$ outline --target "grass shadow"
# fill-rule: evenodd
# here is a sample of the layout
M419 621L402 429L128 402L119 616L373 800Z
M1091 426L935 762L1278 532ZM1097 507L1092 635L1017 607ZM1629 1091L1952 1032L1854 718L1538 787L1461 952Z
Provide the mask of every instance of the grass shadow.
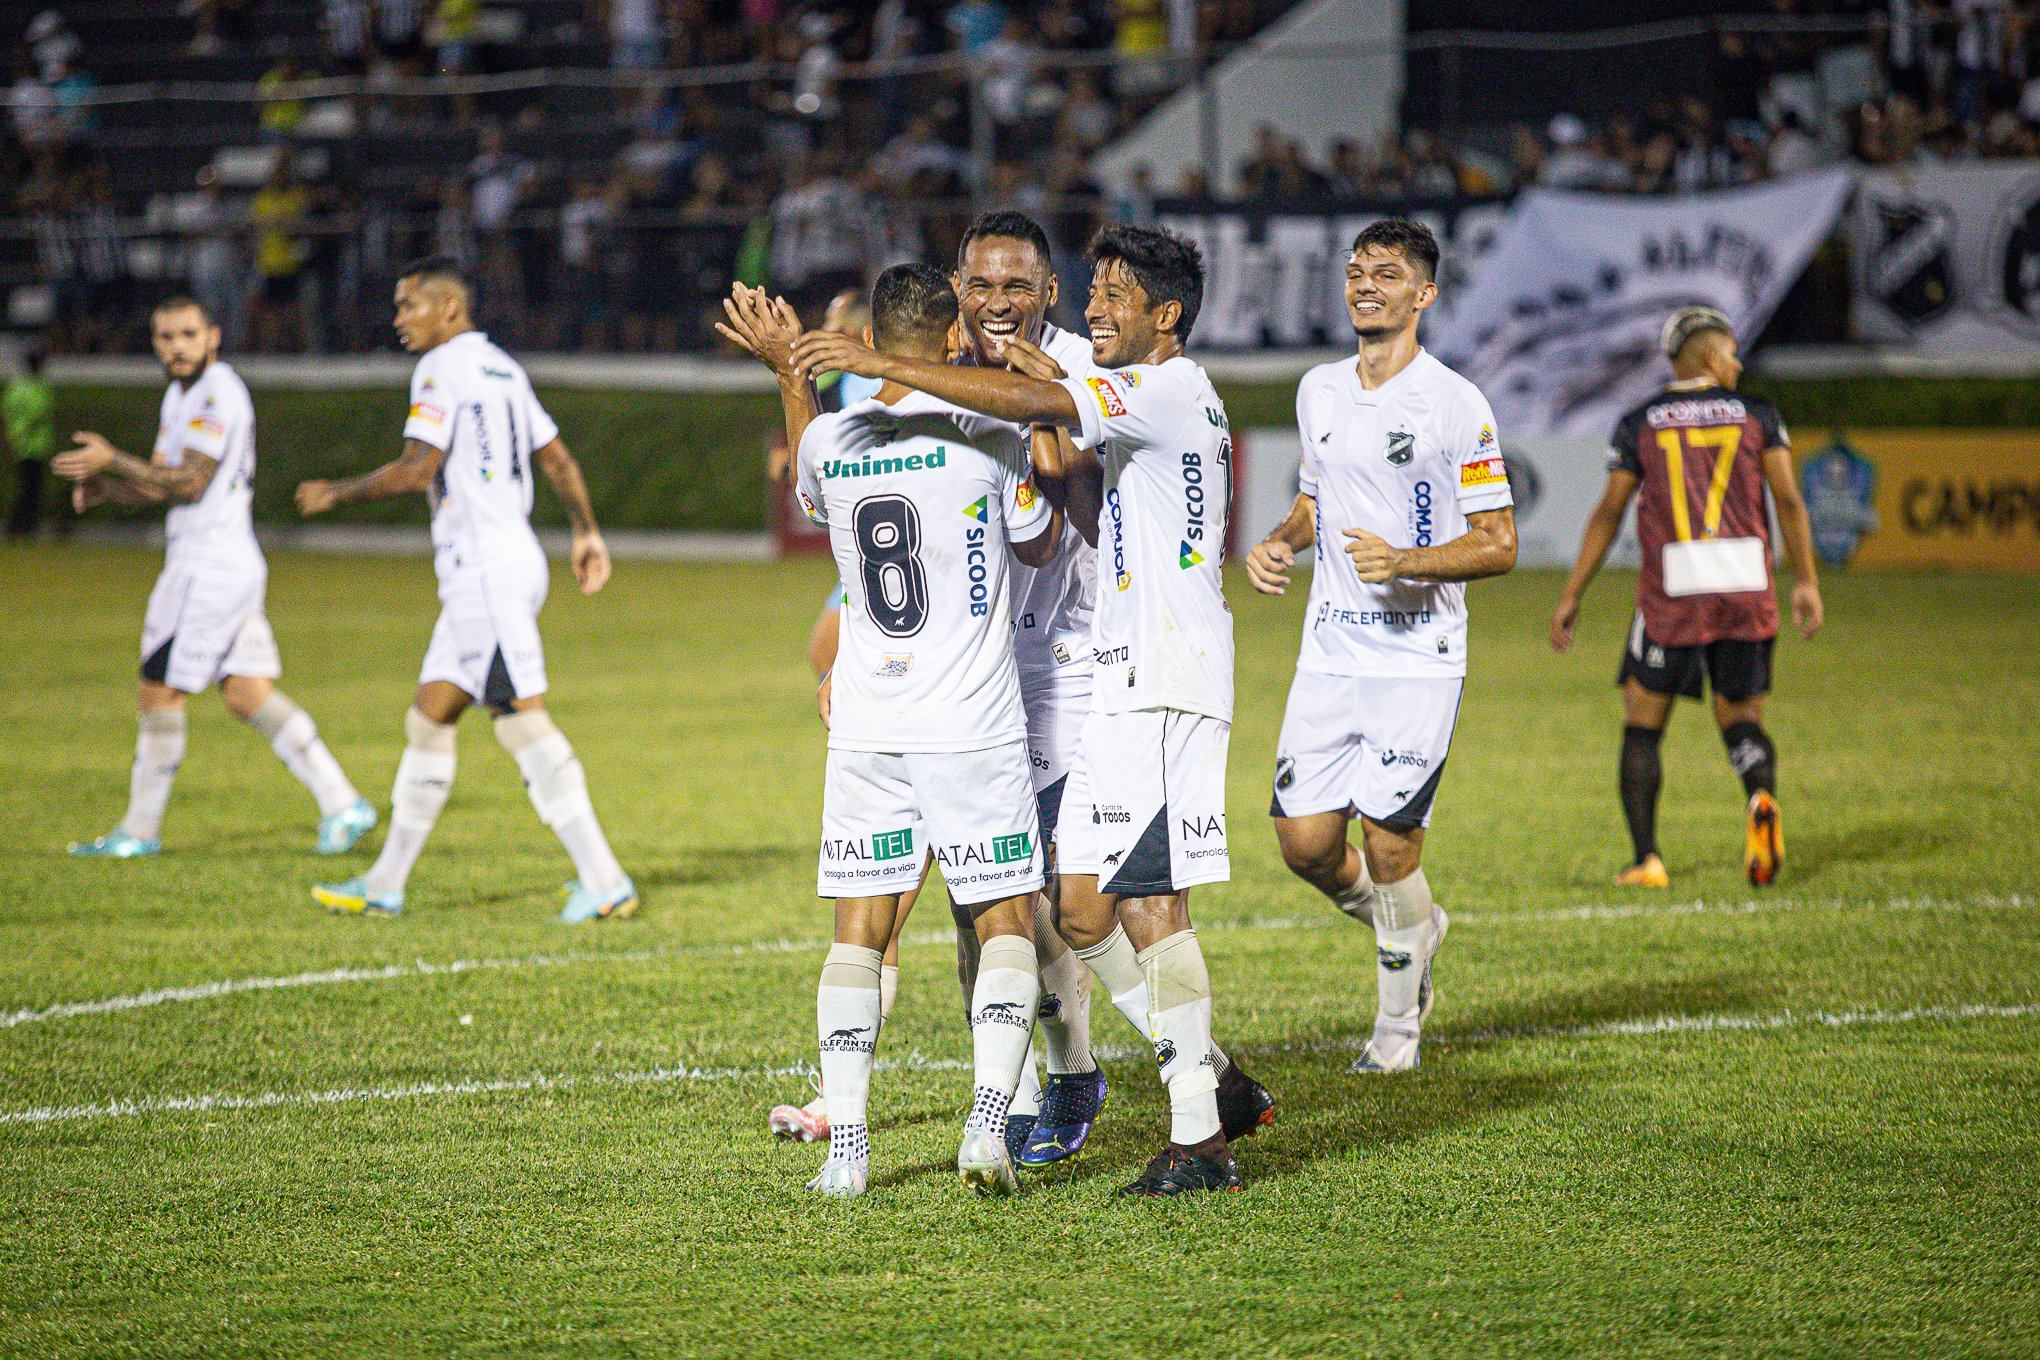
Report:
M1959 851L1966 838L1959 827L1951 823L1889 818L1877 822L1849 827L1819 827L1794 831L1787 847L1787 871L1796 879L1811 878L1830 865L1886 863L1940 859Z

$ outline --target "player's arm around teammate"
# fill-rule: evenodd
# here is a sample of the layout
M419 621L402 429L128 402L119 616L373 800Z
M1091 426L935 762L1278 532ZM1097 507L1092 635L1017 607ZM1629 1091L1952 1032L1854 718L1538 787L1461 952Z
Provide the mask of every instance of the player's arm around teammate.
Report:
M1514 519L1491 413L1477 389L1421 349L1417 324L1436 296L1437 243L1426 228L1408 220L1386 219L1360 233L1347 264L1345 298L1358 341L1356 358L1314 368L1299 386L1296 411L1304 450L1300 493L1281 525L1246 555L1246 572L1257 591L1285 594L1298 552L1319 549L1303 643L1279 741L1271 812L1284 860L1294 872L1376 933L1378 1002L1373 1033L1354 1070L1389 1073L1418 1065L1421 1026L1432 1002L1431 963L1448 927L1422 869L1422 847L1456 719L1466 671L1464 582L1509 572L1517 559ZM1361 820L1360 845L1348 841L1354 816Z

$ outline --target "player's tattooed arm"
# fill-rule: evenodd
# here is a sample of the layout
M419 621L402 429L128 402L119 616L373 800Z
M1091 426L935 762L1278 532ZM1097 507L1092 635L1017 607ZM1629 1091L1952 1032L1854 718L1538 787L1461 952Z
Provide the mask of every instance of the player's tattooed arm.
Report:
M958 406L1016 424L1051 424L1072 429L1080 428L1080 416L1073 396L1059 384L1005 369L953 365L880 352L837 332L810 331L799 338L792 351L793 364L803 373L837 370L901 384Z
M1601 568L1609 551L1619 534L1625 513L1639 486L1639 477L1620 467L1610 470L1601 498L1591 512L1583 534L1580 550L1552 618L1550 639L1555 651L1564 652L1571 647L1584 593Z
M1378 584L1397 578L1435 582L1461 582L1504 574L1514 567L1517 554L1517 540L1512 507L1467 515L1468 532L1448 542L1430 547L1398 549L1367 530L1354 528L1341 531L1347 540L1345 549L1361 581Z
M572 533L570 561L578 583L584 594L592 595L605 584L611 573L611 562L605 542L598 529L584 476L578 463L561 438L556 437L533 454L532 461L546 477L567 512Z
M430 487L444 463L445 452L421 440L408 437L398 458L362 476L338 480L312 479L300 483L294 496L302 516L316 515L341 505L387 499L406 494L422 493Z
M1780 445L1765 450L1762 468L1771 493L1795 579L1791 595L1791 607L1795 625L1807 639L1819 630L1824 620L1824 604L1819 587L1817 563L1811 533L1809 518L1788 447Z
M75 446L51 461L56 474L81 485L94 484L108 498L125 504L190 503L204 495L220 463L214 457L187 450L180 464L173 466L143 460L121 451L97 433L86 431L74 433Z
M1249 550L1244 560L1245 570L1256 590L1267 594L1284 595L1298 553L1315 545L1315 497L1299 491L1288 514L1266 538Z

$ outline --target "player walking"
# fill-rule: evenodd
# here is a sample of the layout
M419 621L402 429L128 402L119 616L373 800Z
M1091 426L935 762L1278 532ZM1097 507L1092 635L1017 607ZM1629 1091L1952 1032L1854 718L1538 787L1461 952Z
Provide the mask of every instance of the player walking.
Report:
M1249 579L1264 593L1284 594L1297 552L1318 546L1300 655L1279 738L1271 812L1285 863L1356 920L1371 923L1376 934L1378 999L1373 1034L1352 1068L1364 1072L1395 1072L1419 1065L1421 1025L1432 1003L1431 966L1449 925L1421 867L1421 851L1455 726L1467 670L1465 582L1511 571L1517 554L1512 504L1490 406L1477 388L1418 345L1418 321L1435 299L1439 247L1421 223L1391 217L1360 232L1346 266L1346 303L1358 337L1358 357L1314 367L1300 383L1296 404L1303 454L1299 493L1288 517L1244 559ZM1347 839L1355 815L1361 819L1361 845Z
M1085 905L1067 899L1060 905L1066 938L1104 940L1122 926L1145 973L1148 1026L1172 1100L1171 1140L1124 1193L1149 1196L1240 1186L1218 1111L1210 978L1188 912L1188 888L1228 878L1223 774L1232 710L1232 636L1220 573L1232 449L1224 409L1202 369L1181 354L1202 298L1203 270L1195 244L1160 229L1114 226L1101 231L1091 248L1094 272L1087 314L1097 374L1052 381L1020 371L965 367L867 350L837 335L803 335L793 357L802 370L845 369L909 386L1000 420L1072 429L1078 449L1097 451L1103 482L1098 598L1092 629L1094 700L1081 739L1091 785L1093 846L1078 847L1066 790L1057 828L1068 863L1099 866L1103 920L1078 919ZM1009 340L1008 361L1039 371L1056 367L1038 348ZM1035 443L1038 471L1062 476L1058 444Z
M829 1195L858 1196L869 1181L868 1091L881 1015L880 965L902 894L918 885L923 851L930 848L979 945L979 967L971 1005L976 1095L958 1153L958 1176L983 1193L1017 1190L1004 1124L1029 1046L1038 997L1032 901L1043 880L1041 838L1027 765L1026 726L1012 654L1005 545L1026 562L1045 563L1063 532L1062 516L1037 493L1018 432L888 381L872 401L811 419L807 394L782 387L804 511L827 526L847 594L833 687L818 891L835 900L836 934L816 994L820 1063L830 1125L830 1154L810 1188ZM873 337L882 352L941 366L958 303L947 279L926 265L899 265L883 272L872 290Z
M1571 646L1584 592L1602 565L1633 496L1642 551L1637 610L1618 675L1625 708L1619 791L1632 842L1634 862L1615 879L1621 886L1669 887L1654 829L1661 778L1660 744L1675 696L1701 699L1704 675L1731 765L1743 781L1746 797L1745 871L1753 885L1774 882L1783 862L1782 820L1776 797L1776 751L1761 721L1779 620L1764 492L1768 486L1796 578L1790 597L1795 624L1808 639L1821 627L1824 611L1807 512L1794 473L1786 429L1773 403L1735 392L1742 369L1731 322L1712 307L1685 307L1668 320L1661 339L1675 376L1665 391L1622 418L1612 439L1606 488L1588 521L1578 556L1551 622L1552 646L1561 653Z
M432 504L432 532L442 611L429 641L392 795L391 829L378 859L364 876L312 889L315 900L335 911L398 914L409 874L450 792L456 764L456 722L478 700L492 710L496 737L517 762L536 812L559 837L578 871L560 920L571 923L631 913L637 890L618 864L596 817L580 761L543 706L546 678L537 618L550 582L543 552L529 525L533 469L543 472L566 508L573 530L571 563L584 595L598 591L611 574L609 554L596 526L580 470L519 364L472 325L469 286L453 261L432 258L406 270L395 289L395 329L406 350L418 354L401 457L370 473L341 481L309 480L297 487L298 509L308 517L347 504L425 491Z
M265 616L266 562L253 533L250 508L256 456L254 415L248 389L232 367L218 358L221 333L201 304L181 296L161 303L152 314L152 346L168 377L152 458L146 462L121 451L96 432L79 432L75 447L54 459L53 470L75 483L73 502L80 512L100 503L168 504L166 561L148 602L142 634L137 746L127 811L116 830L89 843L70 845L72 855L127 858L159 853L162 817L187 744L186 698L218 682L227 709L259 732L319 805L318 852L344 853L376 822L376 812L356 791L320 737L313 718L274 685L282 670L274 636Z

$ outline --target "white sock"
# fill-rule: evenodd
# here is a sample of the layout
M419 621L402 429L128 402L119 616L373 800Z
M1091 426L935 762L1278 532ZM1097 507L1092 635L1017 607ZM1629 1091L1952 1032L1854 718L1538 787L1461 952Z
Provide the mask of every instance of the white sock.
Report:
M135 758L131 769L130 802L119 828L127 834L143 841L158 839L172 785L187 748L187 716L183 707L138 711L138 730Z
M389 832L377 860L365 876L370 888L384 892L401 891L450 793L456 767L455 726L432 721L414 706L406 714L407 746L400 760L392 792L392 807Z
M1112 933L1100 943L1075 952L1106 989L1113 1005L1128 1021L1145 1042L1153 1042L1148 1018L1149 1006L1146 981L1137 953L1120 925L1115 924Z
M1040 1111L1042 1088L1033 1051L1031 1047L1022 1066L1019 1083L1014 1092L1008 1111L1009 1115L1038 1115Z
M1343 912L1362 924L1372 925L1376 886L1371 878L1363 855L1356 855L1360 862L1358 876L1353 884L1343 891L1333 896L1334 904Z
M1380 1019L1413 1025L1417 1022L1423 963L1433 945L1435 926L1434 902L1422 869L1395 883L1378 885L1375 916L1377 944L1378 1012Z
M268 740L274 752L292 774L315 796L322 818L346 810L359 801L359 794L321 738L313 718L281 691L274 691L247 721Z
M1047 1069L1050 1074L1095 1072L1097 1063L1091 1051L1089 1027L1090 973L1083 960L1067 947L1056 932L1046 896L1035 895L1035 940L1040 980L1039 1022L1044 1044Z
M598 894L616 886L625 876L602 831L587 791L585 774L572 746L543 709L536 709L497 718L493 726L500 743L513 755L525 780L528 794L541 820L555 831L573 862L582 887Z
M1034 946L1030 940L1018 935L999 935L982 943L972 1010L975 1099L966 1127L1003 1137L1008 1108L1030 1058L1033 1023L1040 993Z
M877 951L842 943L833 944L824 963L817 993L817 1025L821 1078L831 1133L830 1157L842 1156L861 1165L868 1164L867 1107L876 1043L881 1022L880 976L882 955Z
M898 965L882 964L880 980L881 1012L881 1025L889 1021L897 996L899 972Z
M1211 990L1208 972L1194 931L1184 929L1139 952L1151 1000L1150 1020L1162 1078L1169 1090L1171 1105L1171 1142L1180 1146L1198 1145L1222 1131L1216 1104L1217 1075L1211 1053Z

